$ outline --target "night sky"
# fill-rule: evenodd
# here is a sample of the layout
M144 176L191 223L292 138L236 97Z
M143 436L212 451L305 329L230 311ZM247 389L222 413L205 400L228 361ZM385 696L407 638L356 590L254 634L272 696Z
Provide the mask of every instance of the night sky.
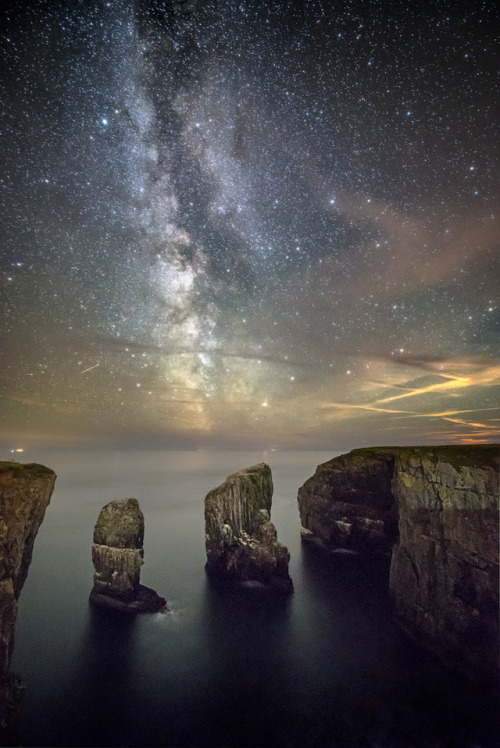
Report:
M366 2L233 0L161 1L28 0L1 11L1 91L0 438L5 450L44 444L127 444L182 448L343 449L380 444L482 443L499 439L500 419L498 174L495 149L498 138L495 27L499 19L493 2Z

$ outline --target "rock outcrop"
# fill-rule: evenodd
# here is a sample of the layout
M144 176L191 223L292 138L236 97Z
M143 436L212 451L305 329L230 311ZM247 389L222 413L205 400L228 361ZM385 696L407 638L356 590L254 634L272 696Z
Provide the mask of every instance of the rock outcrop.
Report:
M207 561L206 569L209 574L235 582L258 583L270 590L289 593L293 591L293 586L288 570L289 554L287 548L278 542L276 528L270 520L273 487L271 470L268 465L261 463L229 476L222 485L208 493L205 500L205 522Z
M0 710L3 714L0 727L8 729L10 720L15 719L17 709L16 705L22 691L20 681L9 673L9 669L14 645L15 631L19 597L27 576L32 557L34 542L52 494L56 478L55 472L41 465L35 464L21 464L14 462L0 462Z
M153 590L140 584L140 571L143 564L144 516L135 497L111 502L104 506L99 515L94 531L92 550L92 558L95 569L94 586L90 595L90 600L93 604L126 612L155 612L165 608L167 602Z
M499 445L354 449L354 451L319 466L315 474L299 490L298 500L305 538L333 548L345 548L362 552L391 554L389 586L398 619L404 629L420 643L478 681L499 686Z
M398 515L396 503L392 491L392 481L395 455L393 450L356 450L346 455L342 455L318 466L315 474L299 489L298 498L304 540L309 540L332 547L361 552L374 552L390 555L398 534Z

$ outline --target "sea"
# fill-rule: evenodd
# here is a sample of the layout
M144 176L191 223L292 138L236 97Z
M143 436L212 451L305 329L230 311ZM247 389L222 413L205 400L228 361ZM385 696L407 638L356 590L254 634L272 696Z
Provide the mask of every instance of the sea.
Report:
M36 540L31 567L21 595L12 668L26 684L20 724L22 746L57 746L282 747L445 748L488 748L500 745L496 699L420 650L395 624L388 596L388 564L349 554L328 552L301 543L296 491L318 466L335 455L327 452L112 451L107 451L34 450L26 461L40 462L55 470L58 476L54 493ZM272 516L280 541L290 549L294 595L275 598L253 589L227 590L211 583L204 569L204 496L230 474L262 461L271 466L274 485ZM137 497L145 517L145 557L140 580L168 600L167 612L130 616L91 608L88 599L93 581L91 549L94 524L102 506L113 499Z

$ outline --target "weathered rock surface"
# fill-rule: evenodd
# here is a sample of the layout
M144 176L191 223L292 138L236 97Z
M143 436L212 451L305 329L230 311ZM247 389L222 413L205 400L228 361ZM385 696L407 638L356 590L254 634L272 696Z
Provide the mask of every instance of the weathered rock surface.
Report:
M16 717L22 686L17 678L8 673L14 645L15 627L18 609L18 600L27 576L32 557L34 542L52 494L56 477L52 470L37 464L21 464L13 462L0 462L0 712L2 712L0 732L3 739L8 733L12 722Z
M392 492L392 482L395 454L389 450L356 450L348 454L337 457L317 467L316 473L299 489L298 498L304 540L310 540L338 548L363 552L369 551L390 554L398 533L398 516L396 504Z
M381 448L356 450L319 466L315 474L299 490L298 501L306 538L329 546L373 553L392 553L389 585L398 618L404 629L422 644L462 671L484 683L499 685L499 447L494 445Z
M164 609L167 602L153 590L140 584L140 571L143 564L144 517L138 502L135 498L112 501L104 506L99 515L94 531L92 551L92 558L95 570L94 585L90 595L90 601L94 604L127 612L153 612Z
M274 591L293 592L293 586L288 570L289 554L287 548L278 542L276 529L270 518L273 488L271 470L268 465L261 463L229 476L222 485L208 493L205 500L205 522L207 561L206 568L209 573L229 580L246 583L257 582Z
M32 557L34 542L52 494L56 477L52 470L37 464L21 464L13 462L0 462L0 677L5 675L9 668L14 642L14 633L17 614L19 596L27 576Z
M461 669L480 679L498 683L499 665L499 447L479 447L467 448L443 448L439 451L423 450L400 456L396 459L393 489L399 508L399 541L394 548L391 562L390 587L400 622L406 630L449 662L459 665Z

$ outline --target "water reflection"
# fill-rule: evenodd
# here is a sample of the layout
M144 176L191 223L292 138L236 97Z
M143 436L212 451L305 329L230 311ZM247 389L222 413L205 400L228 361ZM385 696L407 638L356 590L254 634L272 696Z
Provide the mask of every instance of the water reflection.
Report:
M73 677L70 692L66 694L67 703L61 703L59 717L64 717L59 726L57 745L105 745L109 746L129 744L128 728L130 723L130 716L134 711L133 705L137 683L135 659L137 626L135 617L95 608L89 605L88 618L80 650L74 662Z
M388 589L389 559L362 558L355 554L329 553L314 546L304 545L302 555L302 575L311 603L307 612L309 622L316 632L313 640L306 636L304 622L299 621L295 632L300 658L304 658L301 669L311 681L308 693L310 722L318 726L318 739L310 745L353 746L406 746L410 748L426 748L431 745L470 748L474 746L497 746L498 727L493 699L477 692L464 677L445 668L438 660L419 649L400 630L394 618Z
M355 557L330 556L299 543L296 489L326 456L292 454L276 457L273 515L280 540L289 547L295 594L284 598L257 596L250 590L229 592L210 585L205 576L203 497L228 474L262 459L254 454L212 454L208 460L191 453L138 454L113 456L112 452L92 462L85 454L44 460L60 473L59 485L37 541L29 579L23 591L14 666L29 686L23 705L22 736L24 745L104 746L237 747L400 748L499 748L497 711L488 694L473 689L412 647L393 623L387 592L387 570ZM164 615L122 617L111 611L90 610L87 602L93 573L90 557L92 527L105 500L136 495L147 519L145 581L166 596L172 611Z
M212 662L210 687L213 694L213 705L207 711L210 745L239 746L256 746L283 745L278 736L283 727L282 701L284 692L283 676L288 672L288 662L290 658L291 597L286 595L275 596L259 589L228 588L211 579L206 585L204 631Z

